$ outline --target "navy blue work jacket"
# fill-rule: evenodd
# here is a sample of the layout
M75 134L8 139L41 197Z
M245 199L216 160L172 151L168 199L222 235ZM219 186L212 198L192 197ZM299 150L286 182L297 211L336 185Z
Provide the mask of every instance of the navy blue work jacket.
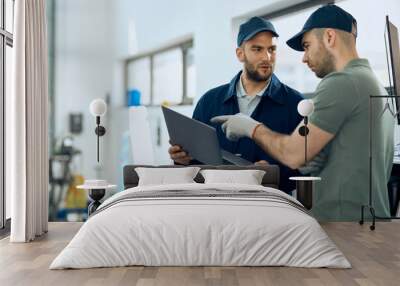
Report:
M239 72L230 83L211 89L202 96L197 104L193 114L193 118L216 128L218 138L221 148L235 154L241 154L242 157L252 162L256 162L260 160L265 160L272 164L278 164L280 167L280 189L288 193L295 189L295 183L289 180L289 176L294 176L300 173L283 165L265 153L255 142L248 138L242 138L236 142L228 140L222 130L220 125L209 122L214 116L225 115L231 115L239 113L238 101L236 94L236 85L240 77L241 72ZM269 86L264 93L259 103L250 117L262 123L274 131L285 134L291 134L302 119L297 110L297 105L303 98L299 92L281 83L277 77L273 73Z

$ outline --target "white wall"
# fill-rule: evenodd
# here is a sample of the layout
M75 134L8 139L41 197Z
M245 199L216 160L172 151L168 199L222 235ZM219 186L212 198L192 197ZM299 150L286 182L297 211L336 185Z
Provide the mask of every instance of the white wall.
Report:
M84 116L83 121L83 133L74 137L75 146L82 151L81 161L83 166L76 166L86 178L95 178L96 156L96 141L94 132L95 120L88 112L89 103L92 99L100 97L104 98L106 94L112 91L112 75L113 59L112 52L113 44L112 40L113 21L110 12L112 8L112 1L104 0L86 0L82 1L56 0L56 27L55 68L55 133L58 139L68 134L68 113L73 112L82 112Z

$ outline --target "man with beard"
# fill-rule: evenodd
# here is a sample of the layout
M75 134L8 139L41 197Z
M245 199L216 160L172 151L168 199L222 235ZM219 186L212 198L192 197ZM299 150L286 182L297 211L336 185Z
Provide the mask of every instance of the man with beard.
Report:
M296 127L301 119L297 111L297 104L302 98L301 94L280 82L278 78L273 74L276 58L276 39L278 35L270 22L258 17L254 17L241 25L238 33L236 54L239 61L243 63L243 69L234 77L230 83L212 89L203 95L197 104L193 114L193 118L209 125L216 127L218 137L221 148L235 154L239 154L250 162L280 164L280 189L289 193L295 188L294 183L287 178L298 173L279 163L264 152L251 140L245 137L235 142L227 140L218 124L211 123L210 119L215 116L222 115L231 115L240 112L261 122L273 130L289 135ZM175 144L169 148L170 157L177 163L186 165L194 163L187 153Z
M307 150L310 159L322 153L326 159L312 174L320 176L322 180L315 185L313 211L314 215L321 220L358 220L360 216L360 206L368 203L369 177L369 120L371 120L374 132L372 136L372 186L375 211L378 216L389 216L387 185L391 170L393 158L393 145L394 119L390 112L381 113L384 109L384 100L377 99L373 101L371 116L369 119L369 95L387 95L383 86L379 83L370 66L368 60L359 58L356 48L357 23L353 16L335 5L327 5L316 10L308 19L300 32L286 42L294 50L304 51L303 60L317 76L322 79L316 90L313 100L315 109L309 120L309 130ZM228 137L237 138L244 136L251 138L266 152L284 164L294 169L304 165L304 139L297 130L290 135L280 134L251 118L238 114L232 116L215 118L211 121L222 123Z

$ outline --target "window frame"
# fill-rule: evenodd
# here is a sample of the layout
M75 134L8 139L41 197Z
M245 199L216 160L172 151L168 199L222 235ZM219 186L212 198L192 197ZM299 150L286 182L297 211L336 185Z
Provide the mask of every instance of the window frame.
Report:
M6 200L5 177L5 156L6 152L5 147L5 133L6 129L5 106L6 80L5 81L6 71L6 61L7 57L6 50L6 45L13 49L13 34L6 30L6 17L10 15L6 15L6 0L1 0L1 10L0 33L0 61L2 65L0 69L0 117L2 120L0 126L0 234L1 236L5 234L9 233L10 227L10 219L6 219ZM9 0L12 1L12 13L11 18L12 16L14 20L14 14L15 0Z
M134 62L146 58L150 58L150 103L143 106L161 106L158 104L154 104L154 57L162 53L176 49L180 49L182 58L182 66L183 70L182 77L182 98L180 103L173 105L189 105L193 104L193 98L187 97L187 60L186 58L188 50L193 47L193 39L191 35L182 39L174 43L166 45L157 49L141 53L132 57L126 58L124 61L124 82L125 100L125 104L128 105L128 94L129 70L128 66Z

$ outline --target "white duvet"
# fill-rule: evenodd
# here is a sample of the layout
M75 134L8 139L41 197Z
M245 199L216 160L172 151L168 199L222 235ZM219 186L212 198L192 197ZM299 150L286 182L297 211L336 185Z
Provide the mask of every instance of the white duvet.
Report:
M158 198L122 201L117 203L115 201L134 192L178 190L202 190L207 189L230 190L261 190L299 204L295 199L276 189L257 186L230 184L182 184L175 185L136 187L117 194L105 201L99 208L104 210L92 216L81 228L72 240L50 265L50 269L103 267L135 265L158 266L277 266L350 268L350 264L341 252L330 239L314 218L295 207L278 201L255 198L237 198L233 197L219 198L208 197Z

